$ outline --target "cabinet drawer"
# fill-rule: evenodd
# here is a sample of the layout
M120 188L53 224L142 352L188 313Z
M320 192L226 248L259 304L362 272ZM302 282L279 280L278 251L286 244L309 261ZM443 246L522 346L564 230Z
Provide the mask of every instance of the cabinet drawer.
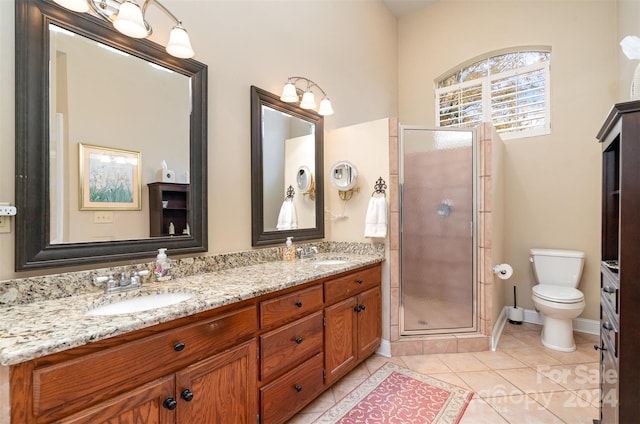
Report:
M605 304L601 304L601 338L607 350L616 358L618 357L618 339L619 337L617 321L610 314Z
M323 355L320 353L260 390L261 404L261 421L268 424L283 423L296 413L324 390L323 379Z
M34 403L34 413L38 416L56 415L62 410L71 410L109 398L146 382L167 374L198 360L204 358L249 338L257 331L257 311L254 305L246 308L213 318L208 319L120 345L71 360L38 368L33 371Z
M609 305L611 309L615 314L619 314L619 290L616 283L609 278L605 273L601 273L601 293L602 299L606 300Z
M318 285L307 289L301 290L269 300L260 303L260 325L264 327L280 324L294 320L322 308L323 302L322 286Z
M376 267L353 273L325 282L324 286L325 292L325 299L327 303L332 303L376 286L381 280L380 265Z
M281 328L265 334L260 337L261 343L261 379L265 381L301 363L313 355L322 351L323 341L323 316L321 310L314 314L296 321Z

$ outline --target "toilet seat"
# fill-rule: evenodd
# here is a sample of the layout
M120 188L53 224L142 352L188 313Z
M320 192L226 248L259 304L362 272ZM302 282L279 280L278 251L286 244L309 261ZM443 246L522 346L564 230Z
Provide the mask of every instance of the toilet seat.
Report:
M533 295L538 297L541 299L557 303L562 303L566 304L577 303L584 301L584 296L582 292L574 288L562 286L538 284L532 288Z

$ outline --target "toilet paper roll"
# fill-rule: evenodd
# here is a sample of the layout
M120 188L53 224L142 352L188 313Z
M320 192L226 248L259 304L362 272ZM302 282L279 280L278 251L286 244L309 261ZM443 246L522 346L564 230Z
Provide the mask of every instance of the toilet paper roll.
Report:
M513 268L508 264L501 264L494 266L493 272L501 279L505 280L511 277L513 273Z

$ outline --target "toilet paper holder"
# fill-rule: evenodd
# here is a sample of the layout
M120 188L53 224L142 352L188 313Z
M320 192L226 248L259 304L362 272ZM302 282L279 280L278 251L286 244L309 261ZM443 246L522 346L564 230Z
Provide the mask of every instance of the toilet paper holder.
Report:
M513 269L510 265L505 263L506 264L499 264L494 266L493 269L493 273L497 275L499 279L507 279L511 277L513 273Z

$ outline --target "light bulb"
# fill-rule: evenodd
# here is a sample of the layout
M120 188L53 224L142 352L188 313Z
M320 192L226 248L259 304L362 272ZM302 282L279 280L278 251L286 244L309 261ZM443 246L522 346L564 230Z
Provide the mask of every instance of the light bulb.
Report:
M284 85L280 99L285 102L296 102L299 100L296 88L294 84L290 81L289 81Z
M332 105L328 97L324 97L321 101L318 113L319 114L323 116L332 115L334 112Z
M89 9L89 5L86 0L53 0L58 4L63 7L73 11L83 13L88 12Z
M170 34L169 41L166 47L166 51L170 54L176 57L181 58L191 58L194 56L194 52L192 48L188 34L185 29L181 25L179 22L172 30Z
M121 4L116 17L113 23L114 27L120 32L132 38L142 38L147 37L148 33L140 7L135 3L129 0L128 0Z
M302 99L300 103L300 107L304 109L314 109L316 106L316 104L313 92L309 91L306 91L303 95Z

